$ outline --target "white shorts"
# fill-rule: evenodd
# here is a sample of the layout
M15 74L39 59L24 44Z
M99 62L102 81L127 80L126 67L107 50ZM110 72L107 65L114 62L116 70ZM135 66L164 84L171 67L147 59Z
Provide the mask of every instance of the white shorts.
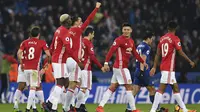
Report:
M71 58L67 58L66 65L67 63L67 68L69 75L69 81L75 81L80 82L81 74L81 70L77 63L74 59L70 57Z
M52 65L54 73L53 74L55 79L61 78L65 78L69 77L69 75L66 68L66 64L64 63L52 63Z
M163 71L161 71L161 76L160 83L168 84L172 84L177 83L175 75L175 72Z
M80 87L89 89L90 90L91 90L92 84L92 71L88 70L82 70L81 79L81 86Z
M130 73L128 69L126 68L118 69L120 68L113 68L113 77L112 75L111 83L119 83L120 85L123 84L132 84L132 81Z
M24 70L24 73L27 80L27 83L26 83L28 87L29 83L31 87L39 87L40 85L40 79L41 81L39 74L38 75L38 70L34 70L28 69L29 70Z
M18 84L20 82L26 82L27 84L27 79L24 72L21 70L21 66L19 64L18 69L18 75L17 80Z

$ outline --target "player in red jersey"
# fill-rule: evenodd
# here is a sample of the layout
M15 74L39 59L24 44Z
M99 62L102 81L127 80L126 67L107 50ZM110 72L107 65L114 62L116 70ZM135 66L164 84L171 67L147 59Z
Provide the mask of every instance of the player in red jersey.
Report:
M104 93L103 98L99 105L96 109L96 112L104 112L103 108L106 103L109 99L114 91L118 88L119 85L123 85L126 89L126 93L128 101L129 104L132 111L134 112L138 112L138 110L136 110L134 97L132 93L133 88L132 87L132 81L130 73L128 69L128 64L131 54L135 54L134 55L139 62L143 63L145 67L149 67L139 55L136 51L135 45L133 40L131 38L132 29L130 25L126 23L122 25L122 35L116 38L107 55L106 58L104 65L105 70L108 71L109 69L108 63L114 53L116 52L116 57L115 62L113 68L113 75L111 80L111 84L108 90Z
M74 56L80 60L81 60L82 56L81 52L82 48L82 34L85 29L93 19L96 13L101 5L101 3L97 2L96 5L96 7L92 12L87 18L85 22L82 25L82 19L79 17L74 17L72 20L72 26L69 31L67 35L67 37L69 37L71 39L73 55ZM67 67L69 71L70 75L69 79L70 81L68 90L66 94L66 102L64 106L66 108L63 110L68 111L69 111L70 107L70 104L73 98L73 97L70 96L74 96L74 91L79 81L80 83L80 75L81 71L80 67L76 62L78 61L74 61L70 56L67 60Z
M22 72L21 67L19 64L18 69L18 78L17 76L18 87L15 92L14 95L14 111L12 112L22 112L19 109L19 108L18 104L23 92L26 86L28 86L29 82L28 84L27 79L28 78L24 77L25 75L23 71ZM37 95L41 105L41 110L43 110L44 98L44 94L42 89L42 85L40 83L40 86L36 88L36 95ZM46 66L42 66L44 67L39 71L39 76L42 77L41 75L44 74L44 70L46 69ZM37 109L35 105L35 101L33 105L32 109L33 107L33 112L37 112ZM25 58L24 58L25 56L23 54L25 53L22 53L22 64L23 63ZM24 51L22 52L27 52L25 51Z
M195 66L195 63L188 58L186 54L182 51L181 43L180 40L175 34L177 28L177 24L175 22L171 21L168 24L168 33L167 33L163 36L160 38L156 53L153 67L150 72L150 75L154 75L156 70L157 65L159 60L159 57L162 56L162 60L160 66L161 74L160 85L158 90L156 93L154 102L151 109L151 112L156 112L156 110L164 92L168 84L172 87L174 95L173 93L173 95L175 99L180 106L183 110L183 112L196 112L194 111L188 111L183 101L182 101L177 82L175 76L175 59L176 51L184 58L189 62L192 68Z
M20 48L18 51L17 55L20 62L21 68L22 72L23 71L26 78L29 84L28 85L30 84L30 89L29 94L28 101L26 109L26 112L30 112L30 110L31 106L35 106L32 104L34 103L36 87L38 87L40 83L39 68L40 59L42 52L42 50L44 50L49 59L49 63L51 63L51 56L46 43L44 40L39 40L40 34L40 28L36 26L33 26L30 33L31 37L30 38L22 42L21 46L20 44ZM22 61L22 54L24 50L26 54L23 55L27 58Z
M91 42L94 36L94 29L90 27L88 27L85 31L84 36L85 34L85 36L82 41L83 43L83 50L82 52L83 58L81 59L84 65L84 69L81 72L81 81L80 90L77 96L76 110L79 111L83 112L87 112L87 110L85 106L85 103L88 97L89 97L89 93L92 88L92 74L91 67L92 63L95 63L104 73L104 69L103 67L100 63L95 56L94 50L94 46L93 46L92 42Z
M45 110L50 111L50 110L55 111L57 110L58 101L59 101L61 94L63 94L63 86L68 87L69 79L69 77L66 65L66 60L69 54L71 57L70 39L71 38L67 37L68 28L70 28L71 24L71 18L68 14L64 14L60 16L60 22L61 26L58 28L54 34L54 36L50 49L51 49L52 57L52 65L54 73L54 77L56 81L56 84L54 89L50 95L48 99L47 105L47 109L46 107ZM76 59L74 60L78 61L80 60Z

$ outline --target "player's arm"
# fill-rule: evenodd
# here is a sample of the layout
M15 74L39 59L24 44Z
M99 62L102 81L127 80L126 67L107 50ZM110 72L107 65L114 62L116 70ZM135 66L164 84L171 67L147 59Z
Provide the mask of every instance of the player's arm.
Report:
M95 54L92 44L91 47L89 44L85 44L86 47L90 56L91 61L93 61L101 70L103 66L101 64L96 57Z
M140 56L146 63L146 57L147 59L146 55L142 54ZM140 70L143 71L144 71L144 67L145 69L144 64L140 63Z
M161 52L159 48L157 48L156 54L154 60L153 68L156 69L157 66L160 59L160 56Z
M23 52L24 48L25 50L24 43L25 42L22 42L18 51L17 54L18 59L21 65L22 67L23 65L22 58Z
M195 63L184 53L182 49L178 50L177 50L180 56L181 56L188 62L189 62L192 67L192 69L195 65Z
M23 50L21 49L19 49L17 53L17 56L19 61L22 66L23 62L22 64L22 58Z
M113 44L109 50L106 56L106 58L104 64L105 71L109 71L110 70L108 64L108 63L110 60L113 54L113 52L114 54L119 47L120 45L120 40L116 39L113 43Z
M140 56L137 52L135 46L133 42L132 53L133 53L135 57L139 62L144 64L145 62Z
M84 30L86 30L84 29L88 26L95 16L96 12L97 12L101 5L101 4L102 3L98 2L97 1L96 6L95 8L87 18L85 22L81 25L81 29Z
M51 55L49 50L45 50L45 54L47 55L48 63L49 64L51 64Z
M47 44L44 40L43 42L43 46L42 47L44 51L47 56L48 62L48 64L51 64L51 55Z
M117 50L120 45L120 40L116 39L113 43L106 56L105 63L103 64L108 64L108 63L110 60L114 52Z
M161 52L160 48L161 50L160 44L158 44L157 50L155 56L153 66L150 72L150 76L153 76L155 74L158 63L160 59Z
M189 62L192 67L192 69L195 65L195 63L189 59L187 55L183 52L180 40L179 38L178 38L174 40L174 43L175 47L179 54L181 56L187 61Z

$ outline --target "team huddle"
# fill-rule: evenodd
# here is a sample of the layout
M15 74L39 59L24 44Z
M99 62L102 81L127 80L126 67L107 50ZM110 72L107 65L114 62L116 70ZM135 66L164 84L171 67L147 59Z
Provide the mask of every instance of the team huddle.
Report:
M88 26L95 16L96 13L102 4L97 2L95 8L87 18L85 22L78 16L72 17L68 14L62 14L59 19L61 26L56 29L50 48L44 40L40 40L40 28L37 26L33 26L30 30L28 39L24 40L21 44L17 54L20 64L18 70L18 88L14 95L14 112L20 112L18 104L23 91L29 85L29 94L26 108L26 112L30 112L31 108L34 112L38 112L35 102L36 94L38 97L42 111L49 112L57 112L59 102L61 98L62 112L87 112L85 105L87 99L92 88L92 63L94 63L100 68L102 72L106 72L110 71L109 62L113 54L116 53L115 61L113 67L113 75L111 80L111 84L105 92L99 105L95 111L98 112L104 112L104 106L120 84L126 88L127 106L126 112L140 112L140 110L136 109L135 98L141 87L146 87L149 92L149 97L153 105L150 112L161 112L161 109L159 105L161 99L167 85L171 86L173 90L173 95L183 112L197 112L194 110L188 110L181 98L175 76L175 57L176 51L190 63L191 67L196 66L194 62L190 60L182 50L180 39L175 34L178 25L171 20L168 24L168 33L161 37L157 49L152 70L150 67L151 44L155 34L149 30L145 31L145 35L142 42L136 48L134 42L131 37L132 29L131 25L127 23L122 24L122 35L116 38L106 56L104 64L103 66L97 59L94 52L94 47L92 43L95 33L93 28ZM42 90L41 78L48 66L48 65L52 65L54 78L55 78L55 85L47 100L44 102L44 94ZM163 57L160 64L161 76L159 89L156 91L153 84L150 79L155 73L159 61L159 57ZM136 69L134 73L133 82L128 66L130 63L131 54L136 58ZM47 57L47 61L43 66L40 70L40 59L43 50Z

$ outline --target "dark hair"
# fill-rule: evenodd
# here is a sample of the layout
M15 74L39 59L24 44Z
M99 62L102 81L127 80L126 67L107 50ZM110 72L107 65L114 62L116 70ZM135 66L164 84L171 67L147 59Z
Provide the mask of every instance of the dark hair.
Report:
M84 36L88 36L89 34L94 32L94 29L91 27L87 27L84 33Z
M177 23L173 21L169 21L167 27L168 30L172 31L176 30L178 25L177 24Z
M151 30L146 30L146 31L144 35L143 40L145 40L149 38L153 38L151 37L155 35L154 32L150 31Z
M73 26L75 22L79 20L77 19L81 18L78 16L74 16L70 19L72 20L72 24Z
M37 37L40 33L40 27L38 26L33 26L32 28L31 26L30 32L30 36L33 37Z
M130 24L126 22L122 24L122 28L125 27L131 27L132 28Z

